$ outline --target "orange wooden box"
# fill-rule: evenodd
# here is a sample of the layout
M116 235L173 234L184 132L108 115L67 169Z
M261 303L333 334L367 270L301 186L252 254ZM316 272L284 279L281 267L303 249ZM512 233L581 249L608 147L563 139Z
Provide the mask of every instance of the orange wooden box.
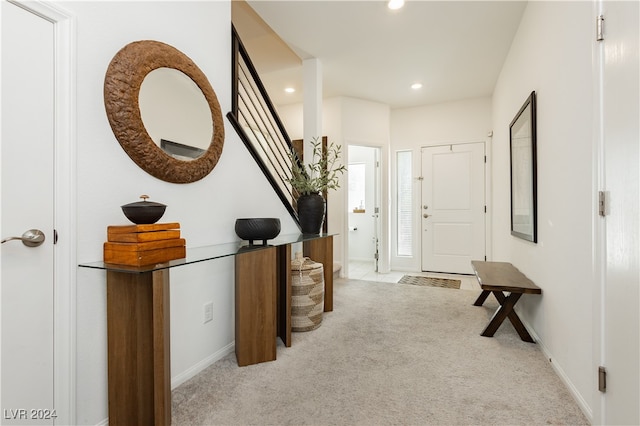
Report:
M174 239L180 238L180 223L158 223L156 224L135 225L113 226L108 226L107 231L107 242L138 243Z
M185 239L178 238L164 240L136 243L108 242L104 242L104 262L108 263L133 266L143 266L186 257Z

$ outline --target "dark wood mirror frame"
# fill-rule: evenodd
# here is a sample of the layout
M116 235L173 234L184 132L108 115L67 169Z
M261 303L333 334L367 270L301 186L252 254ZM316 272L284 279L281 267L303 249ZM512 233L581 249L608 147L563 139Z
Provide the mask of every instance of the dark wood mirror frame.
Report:
M144 170L158 179L174 183L190 183L201 179L208 175L218 162L224 143L224 125L217 97L207 78L189 57L170 45L153 40L143 40L128 44L115 55L107 69L104 85L104 101L109 123L119 143L133 161ZM210 108L213 124L213 136L207 151L201 156L193 160L187 161L177 159L164 152L150 137L143 123L138 100L141 85L148 73L162 67L177 69L190 77L201 90Z
M537 244L537 152L536 107L536 94L534 90L528 97L510 124L510 154L511 176L511 235Z

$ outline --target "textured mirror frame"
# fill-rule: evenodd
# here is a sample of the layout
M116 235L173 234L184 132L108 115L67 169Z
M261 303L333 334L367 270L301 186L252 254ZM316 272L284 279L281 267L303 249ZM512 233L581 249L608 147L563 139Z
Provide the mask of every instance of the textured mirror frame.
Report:
M128 44L115 55L106 72L104 86L104 99L108 120L115 136L122 147L132 160L141 168L158 179L174 183L189 183L202 179L210 173L217 163L221 155L224 142L224 125L217 97L207 78L189 57L170 45L153 40L143 40ZM152 140L143 124L138 99L142 82L149 72L161 67L177 69L190 77L201 90L210 108L213 124L213 134L211 142L205 154L194 160L186 161L174 158L166 153Z

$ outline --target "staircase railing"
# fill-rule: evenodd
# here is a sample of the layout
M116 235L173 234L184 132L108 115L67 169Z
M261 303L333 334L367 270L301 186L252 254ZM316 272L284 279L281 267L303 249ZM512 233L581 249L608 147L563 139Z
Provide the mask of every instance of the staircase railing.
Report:
M291 174L291 161L292 143L265 89L251 60L234 27L232 27L232 111L226 115L229 120L296 223L299 224L295 203L298 197L297 193L286 180Z

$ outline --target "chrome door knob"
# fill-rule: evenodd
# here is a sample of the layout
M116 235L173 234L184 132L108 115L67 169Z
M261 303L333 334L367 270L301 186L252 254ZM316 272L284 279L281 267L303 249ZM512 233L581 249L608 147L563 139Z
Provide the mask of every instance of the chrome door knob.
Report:
M11 237L0 240L0 244L13 240L18 240L22 241L25 246L32 247L36 247L41 245L45 240L45 234L41 231L37 229L31 229L23 233L22 237Z

